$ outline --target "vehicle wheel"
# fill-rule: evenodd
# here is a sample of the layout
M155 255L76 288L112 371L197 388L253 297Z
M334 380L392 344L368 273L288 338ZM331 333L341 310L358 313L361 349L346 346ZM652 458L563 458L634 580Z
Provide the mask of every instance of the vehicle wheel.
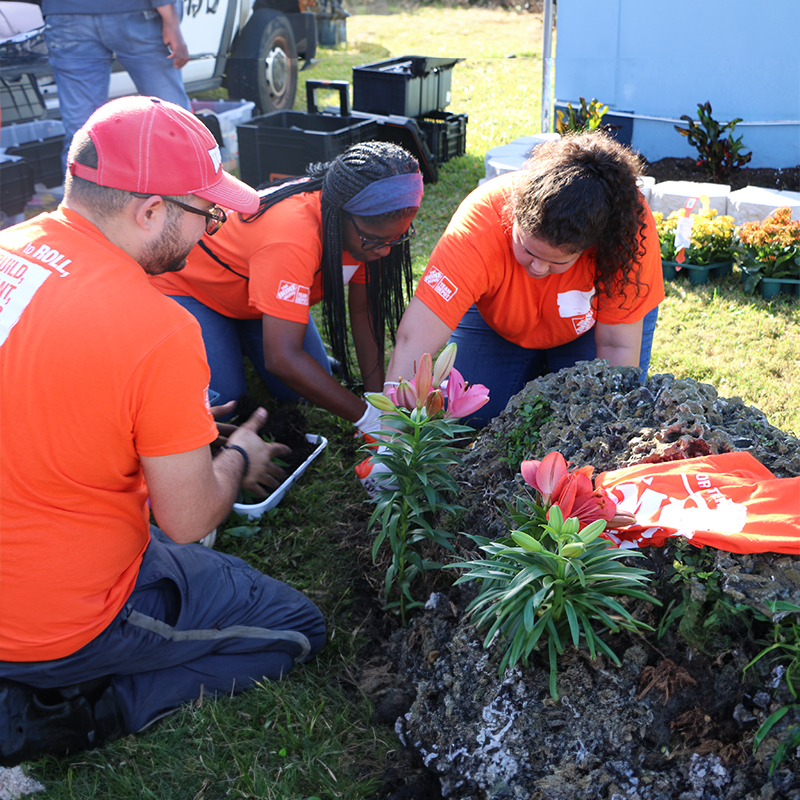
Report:
M237 41L227 64L226 84L230 98L254 101L260 114L292 109L297 87L298 61L296 43L290 23L283 15L271 9L259 9L254 12Z

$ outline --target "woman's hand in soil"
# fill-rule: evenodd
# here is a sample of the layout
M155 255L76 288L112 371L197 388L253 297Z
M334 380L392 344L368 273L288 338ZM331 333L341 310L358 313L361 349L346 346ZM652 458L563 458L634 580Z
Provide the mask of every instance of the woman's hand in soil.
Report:
M258 431L264 424L267 413L264 409L258 409L247 421L233 431L228 438L228 444L237 445L245 449L249 458L249 467L242 482L243 488L258 497L266 497L265 486L269 489L277 488L285 477L285 471L273 462L273 458L279 458L291 452L289 447L283 444L266 442L259 436Z

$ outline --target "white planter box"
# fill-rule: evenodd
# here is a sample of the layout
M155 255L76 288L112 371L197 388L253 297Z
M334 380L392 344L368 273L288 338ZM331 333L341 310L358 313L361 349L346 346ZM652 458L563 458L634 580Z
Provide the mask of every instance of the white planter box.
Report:
M311 463L327 446L328 440L323 436L307 434L306 439L317 446L304 462L297 467L269 496L262 501L253 504L243 503L235 503L232 510L253 520L260 519L263 514L278 505L295 481L301 476Z

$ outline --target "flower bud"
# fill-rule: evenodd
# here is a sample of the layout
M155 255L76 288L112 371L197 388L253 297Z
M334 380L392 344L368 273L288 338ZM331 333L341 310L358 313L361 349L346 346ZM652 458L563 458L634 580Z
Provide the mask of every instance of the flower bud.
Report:
M433 389L428 395L425 401L424 408L429 417L433 417L444 408L444 395L440 389Z
M397 408L393 402L385 395L381 393L375 393L369 392L364 395L365 400L373 406L381 411L388 412L392 412L397 410Z
M447 378L454 365L456 356L457 346L454 341L445 347L437 358L434 368L432 382L433 388L438 388L442 382Z
M566 558L575 558L581 556L585 551L585 546L583 543L573 542L564 545L560 550L560 555Z

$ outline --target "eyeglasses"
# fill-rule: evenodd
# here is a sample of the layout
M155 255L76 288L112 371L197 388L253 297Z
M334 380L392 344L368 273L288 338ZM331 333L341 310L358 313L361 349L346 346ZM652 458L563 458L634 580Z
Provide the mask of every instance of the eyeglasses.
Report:
M352 214L345 212L352 223L355 230L361 241L363 251L370 251L390 247L409 241L412 237L416 236L416 231L412 222L406 233L397 239L386 241L378 241L366 239L358 227Z
M208 235L214 235L227 220L227 215L223 209L216 205L208 212L199 209L179 201L160 195L164 201L175 205L188 212L202 216L206 218L205 230ZM139 198L146 198L154 195L131 192L132 195Z

